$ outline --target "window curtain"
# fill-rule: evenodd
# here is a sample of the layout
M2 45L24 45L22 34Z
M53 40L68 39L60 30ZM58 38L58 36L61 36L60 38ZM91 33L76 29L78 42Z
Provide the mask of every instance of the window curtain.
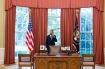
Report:
M104 43L103 39L104 41L103 32L104 32L103 29L104 31L103 25L104 27L103 16L103 11L100 11L96 8L94 8L93 11L93 42L94 44L93 43L94 47L95 58L96 64L104 64L104 48L103 41Z
M14 64L15 62L15 54L14 56L15 50L15 19L16 11L16 7L13 7L7 10L6 11L6 20L5 33L5 51L4 64Z
M45 41L47 34L47 28L48 24L47 26L48 22L48 9L42 9L36 8L38 9L35 8L33 9L31 9L32 22L33 26L34 42L34 52L33 50L34 53L32 54L37 53L38 53L40 48L40 45L45 45Z
M95 8L96 8L101 11L104 11L104 8L105 0L96 0L96 4Z
M35 7L33 8L37 7L37 0L12 0L12 4L16 6L20 6L27 7Z
M71 8L82 8L91 7L95 7L96 5L96 0L71 0ZM98 0L100 1L102 0Z
M12 0L5 0L5 10L7 10L11 8L12 6Z
M38 8L70 8L70 0L38 0L37 5Z
M18 6L22 6L36 8L82 8L91 7L95 7L102 11L104 10L104 0L6 0L5 6L6 5L8 5L8 7L11 7L13 5ZM7 10L7 6L6 7Z
M73 44L72 46L73 42L73 33L75 25L76 17L76 9L61 9L61 46L70 46L71 49L74 49Z

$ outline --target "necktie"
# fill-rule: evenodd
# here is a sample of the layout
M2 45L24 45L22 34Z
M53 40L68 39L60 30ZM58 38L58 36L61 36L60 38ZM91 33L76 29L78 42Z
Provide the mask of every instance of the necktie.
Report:
M52 41L52 36L50 36L50 37Z

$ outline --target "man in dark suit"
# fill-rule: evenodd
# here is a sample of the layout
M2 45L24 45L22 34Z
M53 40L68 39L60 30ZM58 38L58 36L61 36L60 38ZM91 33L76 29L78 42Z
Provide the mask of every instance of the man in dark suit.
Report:
M50 46L56 45L55 44L55 42L57 42L56 36L54 35L54 31L52 30L50 30L50 34L48 36L47 34L46 41L46 45L48 53L50 52L49 47Z

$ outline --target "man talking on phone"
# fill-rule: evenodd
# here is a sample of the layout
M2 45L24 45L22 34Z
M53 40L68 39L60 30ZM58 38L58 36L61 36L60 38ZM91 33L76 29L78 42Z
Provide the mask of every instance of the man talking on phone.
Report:
M50 52L49 47L50 46L56 45L55 44L56 41L57 43L56 35L55 37L54 32L51 28L50 33L51 34L47 35L46 40L46 45L48 53Z

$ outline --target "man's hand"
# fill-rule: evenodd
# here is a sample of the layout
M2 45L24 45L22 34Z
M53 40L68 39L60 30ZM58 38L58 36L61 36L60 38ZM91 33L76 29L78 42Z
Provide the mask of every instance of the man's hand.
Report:
M55 36L53 32L52 37L56 38L55 37Z

